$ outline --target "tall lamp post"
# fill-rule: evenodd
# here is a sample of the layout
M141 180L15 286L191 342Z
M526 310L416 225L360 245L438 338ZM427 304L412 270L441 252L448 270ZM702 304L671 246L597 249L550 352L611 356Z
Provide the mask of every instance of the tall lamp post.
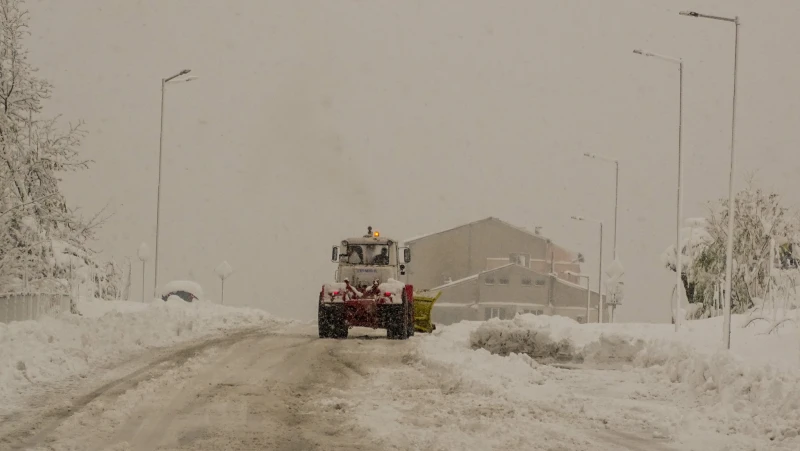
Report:
M571 271L567 271L566 274L574 276L580 278L586 278L587 282L587 294L586 317L586 324L590 323L590 312L591 308L590 297L590 276L577 273Z
M619 177L619 160L606 157L591 153L583 153L586 157L612 163L615 165L615 195L614 218L614 226L613 249L613 259L617 260L617 232L618 210Z
M161 191L162 167L163 155L163 139L164 117L164 97L166 85L171 82L176 83L193 81L199 77L188 77L184 79L176 80L176 78L187 74L192 70L186 69L174 75L167 78L162 78L161 89L161 111L160 130L159 153L158 178L157 195L156 241L155 244L154 269L154 287L153 292L156 292L158 285L159 239L160 215Z
M599 225L600 232L599 247L599 259L598 282L598 294L599 302L598 323L602 323L603 308L602 289L602 263L603 241L603 222L601 221L583 217L581 216L571 216L571 218L578 221L582 221L593 222Z
M681 288L683 287L682 274L682 248L681 244L682 200L682 175L683 171L682 150L682 115L683 93L683 61L679 58L644 51L640 49L635 49L633 53L648 57L652 57L676 64L678 65L679 76L678 97L678 127L677 146L678 150L677 191L676 230L676 242L675 246L676 252L676 299L673 308L673 314L676 333L680 328L680 322Z
M723 327L723 341L728 349L730 349L731 319L731 303L733 251L733 240L735 205L734 183L735 159L736 117L738 77L737 78L738 65L739 19L738 15L732 18L728 17L708 15L690 11L682 11L678 14L685 16L708 19L732 23L735 24L733 75L732 110L732 117L730 151L729 194L728 226L727 237L726 264L726 274L723 311L724 318Z

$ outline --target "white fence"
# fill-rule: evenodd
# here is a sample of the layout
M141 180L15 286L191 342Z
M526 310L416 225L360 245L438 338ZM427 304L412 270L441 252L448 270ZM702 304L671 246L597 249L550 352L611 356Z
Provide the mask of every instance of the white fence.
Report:
M45 315L54 314L71 311L71 296L67 294L37 293L9 293L5 294L0 294L0 323L9 323L13 321L35 320Z

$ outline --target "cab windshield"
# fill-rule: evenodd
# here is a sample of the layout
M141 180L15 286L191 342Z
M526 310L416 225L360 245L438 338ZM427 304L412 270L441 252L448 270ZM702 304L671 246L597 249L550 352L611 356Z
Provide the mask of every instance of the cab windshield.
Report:
M368 244L364 245L347 245L345 261L350 264L363 265L389 265L389 248L387 245Z

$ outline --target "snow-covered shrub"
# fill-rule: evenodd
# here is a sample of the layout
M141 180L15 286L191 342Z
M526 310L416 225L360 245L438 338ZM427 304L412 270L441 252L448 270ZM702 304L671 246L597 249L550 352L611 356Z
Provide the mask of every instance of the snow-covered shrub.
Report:
M512 354L524 354L541 361L550 360L567 360L573 358L574 350L572 342L568 339L555 336L549 328L534 328L524 327L525 324L530 324L531 319L535 319L536 315L517 316L514 320L505 321L494 318L482 324L470 334L470 344L473 349L485 349L494 354L505 356Z
M785 253L793 247L788 244L799 242L800 230L796 213L781 205L780 196L776 193L766 192L756 187L751 179L746 187L738 192L735 200L732 305L734 313L740 313L752 308L757 298L763 297L769 283L767 273L769 265L770 237L780 246L773 265L780 267L781 262L792 261ZM724 282L727 244L728 198L708 203L709 212L704 222L682 229L681 269L684 288L690 303L698 303L703 306L694 310L692 316L696 319L709 316L708 311L712 309L715 291ZM676 270L675 248L673 244L661 255L665 266L672 271Z

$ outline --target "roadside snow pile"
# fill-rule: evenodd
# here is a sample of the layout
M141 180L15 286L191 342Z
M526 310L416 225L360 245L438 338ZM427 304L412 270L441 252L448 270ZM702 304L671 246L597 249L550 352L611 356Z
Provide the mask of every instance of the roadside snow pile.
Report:
M681 331L675 334L673 324L601 324L581 325L567 318L529 315L521 315L512 320L489 320L470 333L469 345L474 348L482 348L500 355L515 353L597 364L621 363L629 369L643 369L671 382L685 384L708 409L708 417L736 432L779 440L797 437L800 433L800 330L795 325L781 328L780 334L766 334L771 325L754 323L745 328L747 316L737 314L732 321L731 352L722 348L722 318L715 318L685 323Z
M458 324L439 328L430 335L420 337L421 344L417 349L417 356L421 362L428 366L441 370L442 378L437 381L445 392L454 392L456 388L484 394L500 394L504 391L513 392L526 387L543 383L546 377L537 370L541 365L526 354L510 354L506 356L496 355L485 349L477 349L470 351L467 346L472 332L483 323L465 321Z
M93 299L88 301L86 300L79 301L78 306L78 310L83 317L90 318L99 318L108 313L116 312L121 313L125 313L140 312L146 310L150 305L146 303L125 301L108 301Z
M58 381L76 375L84 375L101 365L112 363L127 355L149 348L167 346L203 337L209 337L226 330L254 327L268 327L286 323L261 310L229 307L205 302L189 303L171 298L166 302L156 298L148 304L118 301L91 300L78 302L79 311L87 313L83 316L66 314L56 317L46 317L36 321L22 321L0 325L0 411L11 409L15 401L37 385Z
M646 329L638 330L641 325L625 325L630 327L628 335L620 335L616 329L608 329L608 325L581 325L569 318L557 316L540 316L528 314L518 316L511 320L492 319L480 325L469 335L469 344L474 349L486 349L494 354L505 355L516 353L529 355L541 363L548 363L552 361L564 361L583 362L587 360L593 363L608 363L614 361L631 361L644 348L644 341L632 337L641 337L643 333L652 333L651 324Z

